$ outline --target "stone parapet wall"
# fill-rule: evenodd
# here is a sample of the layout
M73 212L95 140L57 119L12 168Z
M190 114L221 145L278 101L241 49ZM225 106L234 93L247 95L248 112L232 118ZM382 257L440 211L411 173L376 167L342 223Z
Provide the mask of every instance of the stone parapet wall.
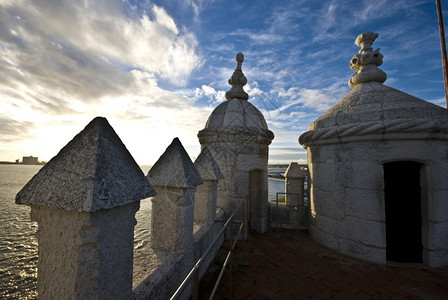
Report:
M173 293L223 226L223 222L216 222L216 202L216 185L222 175L208 152L204 152L197 164L207 179L213 182L200 200L205 208L202 218L203 223L194 225L194 205L197 186L203 184L203 179L177 137L145 177L143 173L105 118L98 117L93 120L33 177L27 185L17 194L16 203L31 205L31 218L38 223L39 258L38 263L38 294L41 299L131 299L133 295L133 282L137 289L133 296L165 299ZM139 210L140 200L152 197L151 235L148 247L142 251L146 254L134 260L134 228L136 224L135 214ZM199 276L203 274L214 257L214 253L220 246L222 239L203 263ZM224 212L217 216L223 221ZM210 166L214 172L207 172ZM189 296L188 290L185 297Z
M193 242L188 248L180 251L171 251L155 250L149 247L138 256L134 256L134 263L133 294L134 299L169 299L194 265L211 243L221 229L224 222L224 214L221 210L216 217L218 222L206 224L201 224L201 227L194 233ZM205 261L199 271L199 279L203 276L210 265L213 261L215 255L224 241L224 236L218 242ZM188 288L184 293L186 300L192 294Z

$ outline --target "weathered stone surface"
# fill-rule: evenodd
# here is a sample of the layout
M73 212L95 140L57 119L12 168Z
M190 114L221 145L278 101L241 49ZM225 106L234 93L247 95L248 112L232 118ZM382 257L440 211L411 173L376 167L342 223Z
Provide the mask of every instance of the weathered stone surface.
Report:
M31 206L31 219L38 222L39 228L37 235L39 243L38 274L38 287L39 299L129 299L132 295L132 281L133 241L135 221L135 214L139 208L139 201L106 210L101 210L93 213L38 206Z
M193 225L195 193L195 188L176 188L160 186L155 186L157 194L152 200L151 235L151 247L155 249L162 249L172 251L185 249L191 245L193 237Z
M16 196L16 204L36 205L78 211L93 212L103 209L107 209L122 205L155 195L155 191L145 177L143 173L115 132L105 118L98 117L93 120L35 175Z
M198 187L195 197L194 210L194 221L200 223L212 222L216 219L217 189L217 180L204 180L204 183Z
M311 201L313 212L317 214L333 218L331 219L339 220L343 219L345 215L345 190L341 190L343 189L333 191L329 190L323 190L319 188L319 185L313 185L311 192L311 199L321 199L318 201Z
M428 211L428 221L437 222L448 222L448 188L443 190L431 190L427 191L428 197L427 202L428 200L428 206L436 208L437 209L432 209Z
M427 248L431 250L448 250L448 222L446 221L444 222L428 222L427 231L428 241Z
M313 186L315 186L322 190L333 191L343 189L344 185L341 187L340 183L346 179L343 177L339 177L340 175L338 171L340 169L339 165L335 164L315 163L311 163L313 164L309 164L310 175L313 181Z
M434 268L442 268L446 267L447 264L446 257L448 257L448 250L431 250L423 249L423 253L424 261L423 259L424 264L430 266Z
M327 247L334 249L339 250L339 245L338 241L339 241L338 237L333 234L323 231L317 226L313 222L309 223L314 225L310 226L309 230L310 234L313 238L313 239ZM315 216L317 217L311 220L315 220L317 224L317 220L321 218L320 216Z
M306 171L300 168L300 167L297 162L291 162L286 171L284 175L286 179L304 179L306 176Z
M349 240L341 239L338 243L339 247L339 251L345 254L362 259L370 261L381 264L386 264L386 248L379 248L368 246Z
M378 163L375 161L367 161L363 162L354 162L349 166L352 168L354 176L347 186L349 188L354 189L367 190L382 191L384 188L384 181L383 176L384 174L383 169L383 165Z
M146 178L155 186L186 188L196 187L203 182L199 173L178 138L175 138L159 159L149 171Z
M286 205L294 206L298 207L303 206L304 202L303 196L304 194L304 182L306 175L306 171L301 169L297 162L292 162L288 167L284 175L285 177L285 188L286 194L285 201Z
M448 190L448 152L445 160L443 156L437 156L436 155L434 147L430 148L433 149L432 154L435 160L427 168L426 175L429 183L428 187L434 190ZM444 145L440 144L438 148L443 150ZM448 198L441 198L447 200ZM441 159L436 159L438 157ZM430 155L430 153L427 154Z
M253 131L263 133L268 137L272 135L271 141L274 135L268 132L268 128L265 119L259 110L248 101L234 98L234 99L221 103L212 113L209 118L203 131L199 131L199 138L208 131L215 130L221 130L226 128L228 132L245 133L246 131L249 135Z
M207 148L204 148L199 155L196 160L195 159L194 165L198 171L203 180L218 180L223 178L223 174L221 172L217 163Z
M216 217L217 191L217 184L218 180L224 178L215 160L208 149L204 148L194 163L204 181L204 183L197 188L194 206L194 221L199 223L208 222L213 222Z
M368 220L347 216L344 221L339 224L338 229L338 233L339 237L348 240L368 246L372 246L378 248L386 248L386 228L384 222L380 222Z
M374 221L385 222L384 192L381 190L368 190L352 189L346 188L346 198L345 211L347 216L352 216L361 219L371 220Z
M162 249L172 251L184 249L191 245L193 237L193 218L196 186L201 185L203 181L199 173L178 138L176 137L159 159L149 171L147 177L153 184L157 192L157 196L152 199L151 238L151 246L155 249Z

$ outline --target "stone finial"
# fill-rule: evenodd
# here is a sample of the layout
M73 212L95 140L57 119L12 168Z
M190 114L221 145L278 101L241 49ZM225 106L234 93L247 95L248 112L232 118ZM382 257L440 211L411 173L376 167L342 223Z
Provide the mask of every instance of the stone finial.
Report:
M241 99L244 100L248 100L249 96L243 89L243 86L247 83L247 79L244 75L241 68L242 64L244 60L244 56L241 52L236 55L237 66L232 76L229 78L228 83L232 86L230 90L225 94L226 99L229 101L235 98Z
M355 44L361 48L358 53L359 54L354 55L349 64L352 70L357 71L352 76L348 83L351 88L354 88L360 84L374 81L376 82L383 83L387 77L386 73L377 68L383 63L383 55L379 52L379 48L373 51L372 44L378 36L379 33L367 32L359 35L355 41Z

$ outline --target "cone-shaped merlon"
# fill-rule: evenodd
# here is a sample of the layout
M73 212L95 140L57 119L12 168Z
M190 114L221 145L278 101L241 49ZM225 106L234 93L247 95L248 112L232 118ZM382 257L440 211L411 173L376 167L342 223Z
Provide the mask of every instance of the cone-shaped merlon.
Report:
M88 212L94 212L100 209L107 209L133 202L156 195L155 191L144 175L142 171L118 136L105 118L98 117L93 120L78 134L29 181L16 197L16 204L35 205L70 210Z
M159 159L149 171L146 178L155 186L173 187L180 188L188 188L195 187L203 183L202 178L178 138L175 138Z
M223 176L220 170L218 165L212 155L208 149L209 148L204 148L199 155L195 161L194 164L197 169L203 180L218 180L223 178Z
M306 175L306 171L302 170L298 164L297 162L292 162L288 167L284 175L287 178L304 178Z

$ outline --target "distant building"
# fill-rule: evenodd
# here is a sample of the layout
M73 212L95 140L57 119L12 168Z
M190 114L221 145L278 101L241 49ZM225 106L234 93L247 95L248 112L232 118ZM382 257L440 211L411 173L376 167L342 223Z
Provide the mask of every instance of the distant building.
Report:
M34 165L39 164L38 159L38 157L28 156L29 157L24 156L22 162L23 160L23 164L28 165Z

